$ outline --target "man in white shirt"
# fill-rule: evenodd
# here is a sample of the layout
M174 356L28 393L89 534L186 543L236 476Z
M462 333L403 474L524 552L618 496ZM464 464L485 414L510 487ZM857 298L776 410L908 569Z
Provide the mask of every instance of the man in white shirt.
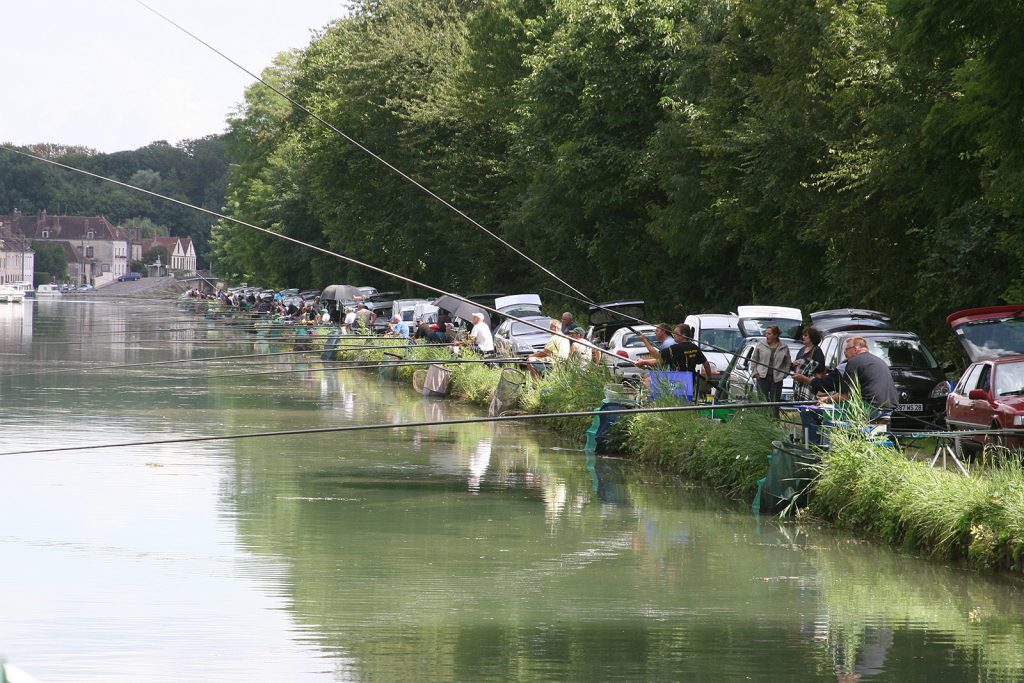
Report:
M484 316L480 313L476 313L472 315L474 325L471 331L471 336L473 336L477 347L482 354L486 355L493 355L495 347L494 346L492 333L489 327L484 321Z

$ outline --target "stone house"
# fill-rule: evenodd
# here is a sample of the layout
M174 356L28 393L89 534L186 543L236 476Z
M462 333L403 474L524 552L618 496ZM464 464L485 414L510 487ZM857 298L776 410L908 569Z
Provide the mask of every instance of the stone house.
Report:
M103 216L78 216L50 215L45 210L34 216L17 213L11 216L0 216L0 222L10 226L12 232L22 236L29 241L40 241L60 244L67 258L69 279L76 284L89 284L99 287L114 281L129 271L129 237L127 231L114 225Z
M13 283L26 283L30 286L33 281L34 265L34 253L28 240L21 235L14 232L7 223L0 221L0 285L9 285Z

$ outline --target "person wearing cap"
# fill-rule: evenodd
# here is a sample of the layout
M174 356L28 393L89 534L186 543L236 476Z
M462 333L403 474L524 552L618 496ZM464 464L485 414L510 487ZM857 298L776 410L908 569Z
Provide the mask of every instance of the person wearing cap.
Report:
M408 324L404 322L399 315L393 315L388 326L389 332L392 336L400 337L408 339L410 336L410 332Z
M350 306L345 308L346 313L343 322L343 332L347 334L352 334L356 319L355 308Z
M571 344L570 357L573 360L581 367L585 367L591 363L599 365L601 353L599 349L584 338L585 333L582 327L576 326L568 329L566 333L573 340Z
M480 352L486 356L493 356L495 350L492 333L485 320L485 315L477 311L472 317L474 324L470 334L475 339L475 343Z

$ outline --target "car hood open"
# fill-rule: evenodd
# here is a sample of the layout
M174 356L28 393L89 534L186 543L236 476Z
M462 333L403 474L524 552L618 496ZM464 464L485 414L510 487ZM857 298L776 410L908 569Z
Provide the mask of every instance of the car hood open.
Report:
M961 310L948 316L947 321L971 362L999 357L1024 354L1024 304L1013 304Z

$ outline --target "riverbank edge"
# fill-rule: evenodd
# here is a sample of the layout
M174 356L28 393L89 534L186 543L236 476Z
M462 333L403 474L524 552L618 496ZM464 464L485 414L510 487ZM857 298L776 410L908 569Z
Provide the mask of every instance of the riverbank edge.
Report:
M909 458L902 450L877 444L865 436L866 417L854 415L849 428L831 430L831 447L823 452L805 514L856 533L930 558L964 563L972 568L1020 573L1024 565L1024 472L1018 459L1009 459L979 475L965 476ZM729 421L716 421L696 413L642 414L620 420L622 454L669 474L711 485L730 497L751 501L759 479L767 473L773 441L786 439L783 429L767 410L738 411ZM590 410L602 404L605 385L614 381L603 368L557 370L525 383L517 398L517 408L531 414ZM483 364L449 364L452 397L475 406L488 407L503 371ZM592 418L546 419L552 429L582 441ZM443 362L453 358L447 347L408 347L406 360ZM385 360L384 351L339 351L339 359L364 361ZM423 366L399 366L392 369L395 379L411 383L414 372ZM462 359L479 357L463 352Z

